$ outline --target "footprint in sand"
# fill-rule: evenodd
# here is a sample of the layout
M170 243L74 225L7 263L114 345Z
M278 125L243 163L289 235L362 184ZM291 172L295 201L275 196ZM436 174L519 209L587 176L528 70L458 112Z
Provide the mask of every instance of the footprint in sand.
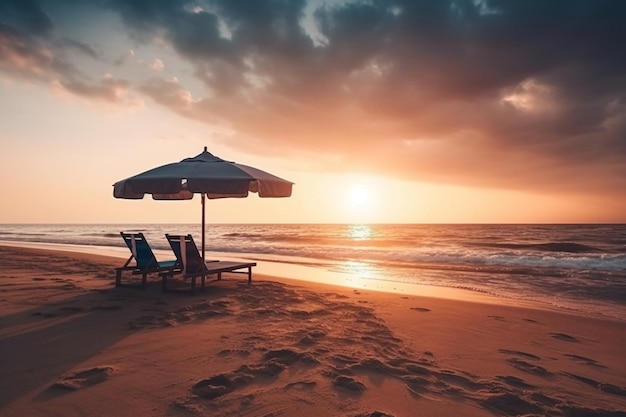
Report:
M332 383L335 388L340 389L344 391L347 391L360 394L366 389L365 385L359 381L351 377L345 376L340 375L340 376L335 377Z
M541 408L536 405L513 393L502 393L504 394L494 395L478 402L486 409L494 411L499 415L518 416L529 414L537 415L543 411Z
M518 358L511 358L506 360L507 363L519 370L536 375L546 377L554 375L549 371L541 366L532 364L522 360Z
M193 393L202 398L209 399L213 399L231 392L235 390L238 387L245 385L251 381L240 378L233 378L227 374L220 374L208 379L203 380L195 384L192 388Z
M413 307L409 309L420 312L430 312L431 310L427 308L419 307Z
M522 379L515 376L498 376L496 377L499 381L500 380L508 385L516 388L527 389L535 388L536 387L532 385L527 383Z
M576 362L586 365L599 368L605 368L607 367L599 363L595 360L585 357L573 354L564 354L564 356Z
M236 370L228 373L219 374L200 381L192 386L192 392L199 397L206 399L213 399L235 391L237 389L248 385L256 380L272 378L276 377L290 366L299 363L310 365L317 364L317 361L307 353L302 353L287 349L280 349L278 350L268 351L263 357L263 361L259 363L243 365Z
M552 376L551 372L541 366L529 363L522 359L538 360L537 361L542 359L538 356L533 354L520 351L511 350L505 349L499 349L498 352L508 355L514 356L506 360L507 363L519 370L536 375L545 377Z
M529 359L540 360L541 358L533 354L528 353L520 351L509 350L505 349L500 349L497 351L504 354L521 356Z
M563 372L563 374L573 379L593 387L607 393L623 397L626 397L626 389L612 384L602 383L593 379L579 375L567 372Z
M110 375L114 372L114 368L110 366L101 366L66 374L53 384L51 388L57 388L75 390L102 382L108 379Z
M579 340L572 336L562 333L550 333L551 336L556 339L569 342L579 342Z

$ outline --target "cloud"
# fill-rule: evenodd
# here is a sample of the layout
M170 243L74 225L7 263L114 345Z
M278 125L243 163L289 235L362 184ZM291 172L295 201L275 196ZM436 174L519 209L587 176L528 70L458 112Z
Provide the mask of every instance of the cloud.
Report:
M147 66L154 71L155 71L159 72L164 70L165 66L162 60L157 58L158 59L155 59Z
M117 79L108 74L96 80L73 62L70 52L77 52L80 56L99 61L100 56L92 46L65 36L59 38L54 35L55 27L53 22L36 1L26 1L9 1L0 3L0 12L4 13L0 19L0 71L11 78L40 83L50 86L54 89L92 100L101 101L126 106L137 106L139 100L130 93L130 83L122 79Z
M93 47L89 45L69 38L64 38L61 43L61 47L76 51L82 54L95 60L100 58L99 54Z
M107 73L102 79L97 82L86 82L79 79L71 79L55 81L55 86L63 91L88 99L93 100L104 101L110 103L132 107L139 106L140 102L129 89L130 85L128 81L121 79L117 79Z
M198 102L193 98L191 92L185 89L181 86L176 78L164 79L152 78L139 87L139 90L152 98L158 103L174 110L178 113L184 116L189 116L193 110L193 106Z
M114 61L114 65L119 66L120 66L126 63L127 61L135 56L135 53L133 49L128 49L122 54Z
M41 76L42 69L50 64L51 60L51 54L43 49L38 48L36 49L30 48L22 42L13 34L8 31L0 32L0 66L4 72L10 72L18 75L34 77Z
M306 154L325 168L390 173L406 179L531 190L597 192L626 186L626 42L626 2L608 0L524 1L430 0L339 0L173 1L109 0L106 9L119 15L138 47L164 41L182 61L173 65L168 57L168 71L186 64L195 80L158 79L153 72L137 83L139 91L172 111L189 118L230 129L229 145L258 153ZM27 41L49 30L51 22L30 3L33 19L15 18L28 36L0 38L5 71L22 66L34 78L44 69L58 65L55 74L71 72L72 66L48 47ZM109 85L81 86L76 75L66 78L66 88L76 94L113 98ZM131 56L127 54L115 61L119 65ZM162 68L155 59L153 69ZM133 89L130 84L116 88Z
M113 2L130 30L161 31L178 52L194 66L196 77L206 85L206 97L184 105L184 115L213 124L216 118L226 122L239 134L231 139L241 148L260 142L271 143L285 151L333 154L352 168L386 171L395 170L402 177L499 187L591 190L626 185L626 159L614 153L624 149L626 138L623 133L626 57L626 27L620 23L626 16L626 3L611 1L525 2L425 1L320 2L317 9L304 1L207 2L208 7L192 12L174 3L149 5L147 13L138 13L140 1ZM160 102L180 113L179 102ZM219 24L228 26L230 37L224 37ZM307 13L313 21L303 26Z
M37 1L31 0L5 0L0 3L0 30L4 31L8 28L13 28L18 31L23 32L27 32L36 35L46 35L52 30L53 24L49 16L39 5Z

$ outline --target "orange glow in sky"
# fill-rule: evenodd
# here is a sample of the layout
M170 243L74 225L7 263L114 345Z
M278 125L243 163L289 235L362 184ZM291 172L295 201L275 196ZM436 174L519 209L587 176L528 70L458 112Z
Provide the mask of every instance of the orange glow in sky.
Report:
M0 11L0 223L106 223L196 222L200 212L199 198L184 202L126 201L112 198L112 183L140 172L199 154L205 145L215 156L259 168L295 183L292 198L272 200L256 197L210 202L207 207L207 223L579 223L626 222L626 111L623 69L606 57L626 56L625 28L607 17L621 13L620 5L589 2L585 27L578 24L576 0L553 6L530 1L522 11L513 1L487 6L486 2L424 2L416 0L389 3L348 0L311 0L299 3L269 2L261 15L250 3L223 8L209 1L203 6L190 2L150 2L150 11L134 9L124 2L112 2L106 9L98 3L34 2L4 2ZM533 32L520 33L519 27L534 27ZM540 16L555 16L560 25ZM542 33L541 43L532 34Z

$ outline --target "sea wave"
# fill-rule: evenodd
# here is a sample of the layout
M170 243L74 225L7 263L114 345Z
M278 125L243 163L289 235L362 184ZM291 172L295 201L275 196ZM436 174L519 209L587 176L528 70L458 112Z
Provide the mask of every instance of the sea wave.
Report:
M494 248L498 248L526 250L535 250L551 252L579 253L598 252L605 252L604 250L591 246L574 242L551 242L547 243L533 243L529 244L497 243L481 244L476 246L480 246Z
M362 279L379 280L466 288L514 298L540 299L546 302L556 301L574 307L580 303L604 312L609 302L611 311L622 309L626 319L626 225L207 225L206 250L211 253L240 255L254 259L302 265L347 272ZM171 251L164 234L192 234L199 245L201 229L199 224L92 224L88 225L0 225L1 240L113 247L125 247L119 231L144 232L154 250Z

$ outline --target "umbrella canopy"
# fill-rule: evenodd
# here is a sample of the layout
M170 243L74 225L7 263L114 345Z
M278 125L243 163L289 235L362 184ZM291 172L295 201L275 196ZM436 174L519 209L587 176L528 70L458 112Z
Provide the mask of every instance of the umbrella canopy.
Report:
M226 161L209 153L206 147L202 153L194 157L184 159L180 162L168 164L152 169L115 183L114 188L114 197L126 199L142 199L145 194L151 194L155 200L180 200L191 199L195 193L205 195L210 199L234 197L238 198L247 197L249 192L255 192L261 197L290 197L293 183L280 178L261 170L241 164Z
M115 198L130 199L142 199L145 194L151 194L154 200L187 200L193 198L193 194L200 194L202 206L202 256L204 260L205 246L204 242L205 228L205 196L210 199L225 198L240 198L247 197L249 192L258 193L259 197L291 197L293 183L258 169L237 163L226 161L209 153L205 147L203 153L191 158L186 158L179 162L163 165L117 182L113 186L113 194Z

